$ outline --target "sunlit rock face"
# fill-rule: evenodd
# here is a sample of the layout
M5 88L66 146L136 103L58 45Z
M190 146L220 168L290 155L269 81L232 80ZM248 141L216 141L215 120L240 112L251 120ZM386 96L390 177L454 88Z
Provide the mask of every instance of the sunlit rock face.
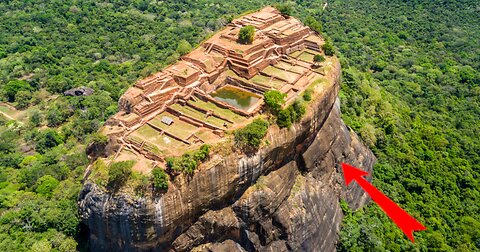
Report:
M255 153L248 155L233 152L227 156L215 157L220 161L208 167L201 167L190 177L177 177L166 193L160 195L144 197L133 196L119 193L112 195L88 179L80 195L79 204L81 216L89 230L90 240L89 244L92 251L298 251L334 251L343 214L339 205L340 198L346 200L352 208L357 208L365 204L367 197L357 185L345 188L339 162L346 162L370 172L375 161L374 155L342 121L337 97L339 89L340 64L336 59L328 75L330 82L323 85L320 95L309 103L306 115L289 129L281 129L271 126L265 139L269 144L261 148Z

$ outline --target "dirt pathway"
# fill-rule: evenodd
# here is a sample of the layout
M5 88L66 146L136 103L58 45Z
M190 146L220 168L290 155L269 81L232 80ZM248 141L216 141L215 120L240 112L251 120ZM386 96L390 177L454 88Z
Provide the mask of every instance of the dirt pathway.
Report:
M1 114L7 118L11 120L16 120L16 119L5 113L1 111L0 110L0 114Z

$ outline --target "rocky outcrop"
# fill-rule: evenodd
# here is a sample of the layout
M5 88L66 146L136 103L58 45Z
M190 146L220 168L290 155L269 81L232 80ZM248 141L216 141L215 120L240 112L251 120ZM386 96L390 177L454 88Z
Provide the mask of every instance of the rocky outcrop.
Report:
M317 134L315 140L303 154L301 159L287 164L265 176L261 176L254 185L248 188L238 200L230 206L216 212L217 216L222 216L226 212L231 213L232 208L237 221L232 220L231 214L225 214L226 218L230 219L230 229L225 227L209 229L207 233L226 234L225 230L230 230L229 234L221 237L205 237L192 232L192 230L203 230L207 227L213 227L210 223L202 220L207 216L212 216L211 211L204 215L173 242L174 251L186 251L192 249L215 251L211 242L216 241L228 250L236 250L241 243L242 250L251 251L334 251L336 243L337 235L343 215L339 203L339 198L344 198L354 209L364 204L367 198L359 187L343 188L342 176L337 169L340 162L347 162L370 170L375 160L373 155L343 123L340 118L338 108L334 108L321 130ZM185 237L196 237L197 239L185 239ZM220 241L230 241L225 244Z
M95 91L91 88L83 86L75 88L73 88L65 91L64 94L64 95L69 96L89 96L93 94L94 92Z
M330 251L334 250L342 216L338 199L345 199L353 208L365 204L366 196L356 184L345 189L338 162L347 162L370 171L375 159L371 151L360 142L355 134L345 126L340 117L339 107L335 103L339 88L340 65L336 61L330 83L325 84L319 97L309 104L309 109L302 121L288 129L270 128L265 139L269 144L248 156L235 152L225 156L214 156L207 167L202 167L191 177L178 176L170 186L168 192L160 196L135 198L124 194L111 194L87 180L80 196L80 209L81 215L90 232L91 251L163 251L167 250L178 251L194 250L199 251L284 251L291 250Z

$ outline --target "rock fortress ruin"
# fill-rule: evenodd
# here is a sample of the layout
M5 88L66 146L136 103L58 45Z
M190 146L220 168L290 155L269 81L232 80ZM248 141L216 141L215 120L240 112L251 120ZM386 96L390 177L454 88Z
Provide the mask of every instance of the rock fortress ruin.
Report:
M182 155L186 151L194 149L205 143L216 143L222 140L226 132L246 125L257 115L262 113L263 93L269 90L277 90L286 94L287 104L291 103L313 84L324 76L324 67L330 64L328 57L320 66L313 63L313 59L316 54L323 54L321 47L324 42L322 38L295 18L282 16L280 12L269 6L257 12L246 15L232 21L227 27L204 42L196 49L184 56L176 63L153 75L139 81L125 92L119 101L120 111L107 122L102 131L112 139L116 140L120 147L113 160L120 161L144 156L144 162L162 163L165 157ZM252 44L241 44L237 42L240 29L248 25L255 26L255 36Z

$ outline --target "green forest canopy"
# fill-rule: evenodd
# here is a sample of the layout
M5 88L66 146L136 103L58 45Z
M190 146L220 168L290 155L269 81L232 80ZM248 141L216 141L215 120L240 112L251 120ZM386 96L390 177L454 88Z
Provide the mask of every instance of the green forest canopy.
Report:
M288 1L289 14L300 18L328 37L341 61L343 69L343 83L341 94L343 118L373 150L378 159L373 183L428 227L428 231L415 233L416 243L412 244L374 203L352 214L347 208L338 249L342 251L377 250L451 250L468 251L480 249L479 183L480 149L480 86L480 18L477 1L427 1L373 0L368 2L356 0L330 1L323 12L324 2L315 0ZM29 117L16 123L0 113L0 251L49 250L69 251L84 243L81 237L76 202L84 170L88 162L84 149L90 135L98 130L104 121L117 111L116 102L121 94L140 77L148 75L175 61L190 45L195 46L238 14L276 1L237 1L209 0L187 1L49 1L0 1L0 98L26 111ZM94 95L87 97L64 97L61 92L77 86L88 86L95 90Z

